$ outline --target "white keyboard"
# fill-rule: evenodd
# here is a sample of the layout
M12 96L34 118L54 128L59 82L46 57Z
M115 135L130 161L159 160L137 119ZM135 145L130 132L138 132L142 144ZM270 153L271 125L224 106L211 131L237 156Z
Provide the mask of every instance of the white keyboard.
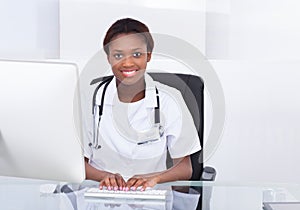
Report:
M84 194L85 197L96 198L107 198L126 199L139 199L158 200L162 200L166 199L167 194L167 190L163 190L147 189L145 191L135 190L124 191L118 190L108 190L104 189L100 190L101 189L94 187L96 188L88 188L86 192Z

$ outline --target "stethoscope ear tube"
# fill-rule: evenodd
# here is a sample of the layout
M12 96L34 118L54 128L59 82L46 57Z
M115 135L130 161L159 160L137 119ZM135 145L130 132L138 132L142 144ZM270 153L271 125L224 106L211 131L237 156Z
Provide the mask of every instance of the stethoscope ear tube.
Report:
M90 147L94 147L95 149L99 149L101 148L101 144L100 146L98 140L99 132L99 128L101 117L103 113L103 108L104 98L106 91L107 88L110 82L112 81L113 77L114 76L107 77L109 78L105 80L100 83L96 88L93 95L92 109L93 119L93 143L89 143L89 144ZM101 100L101 104L102 105L98 106L99 112L99 118L97 123L96 121L96 115L97 111L96 98L98 91L102 85L103 85L105 84L102 94Z
M101 100L101 108L103 103L104 101L104 97L106 90L107 87L110 82L112 81L113 77L114 76L110 76L107 78L103 79L103 80L95 89L95 90L93 94L92 108L92 112L93 116L95 116L96 110L95 108L96 104L96 99L98 91L102 85L106 84L104 88ZM101 116L102 114L103 109L102 107L101 109Z

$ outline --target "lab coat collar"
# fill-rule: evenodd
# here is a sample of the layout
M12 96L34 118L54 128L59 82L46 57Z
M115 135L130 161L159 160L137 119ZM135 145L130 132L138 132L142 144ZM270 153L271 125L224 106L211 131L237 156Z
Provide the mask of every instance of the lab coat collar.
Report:
M155 107L157 106L156 91L155 87L156 87L155 83L151 76L149 74L145 73L146 92L145 93L145 103L146 107L151 108ZM114 103L115 97L117 97L116 78L114 77L108 86L105 95L104 104L107 105L113 105ZM102 94L103 89L101 87L101 90L97 93L101 92L101 94L99 95L103 95ZM99 99L102 97L100 96L100 97L96 97ZM101 101L100 99L99 102Z

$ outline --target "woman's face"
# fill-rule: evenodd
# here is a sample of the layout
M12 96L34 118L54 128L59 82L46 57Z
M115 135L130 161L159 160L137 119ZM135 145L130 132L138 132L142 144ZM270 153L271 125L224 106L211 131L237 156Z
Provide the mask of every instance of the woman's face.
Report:
M144 39L141 35L135 34L120 34L114 37L110 43L109 48L108 62L110 63L113 73L117 79L118 83L121 82L126 85L130 85L134 84L138 81L143 78L146 69L147 63L151 58L151 53L147 53L147 45Z

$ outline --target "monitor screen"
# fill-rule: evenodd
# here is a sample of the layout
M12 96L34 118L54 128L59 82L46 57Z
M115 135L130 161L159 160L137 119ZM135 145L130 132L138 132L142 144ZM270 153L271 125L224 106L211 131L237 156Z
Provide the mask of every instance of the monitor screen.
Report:
M80 124L80 111L78 79L78 71L76 65L69 63L47 62L17 61L12 61L0 60L0 176L7 176L48 180L66 181L76 183L83 181L85 177L81 127Z

